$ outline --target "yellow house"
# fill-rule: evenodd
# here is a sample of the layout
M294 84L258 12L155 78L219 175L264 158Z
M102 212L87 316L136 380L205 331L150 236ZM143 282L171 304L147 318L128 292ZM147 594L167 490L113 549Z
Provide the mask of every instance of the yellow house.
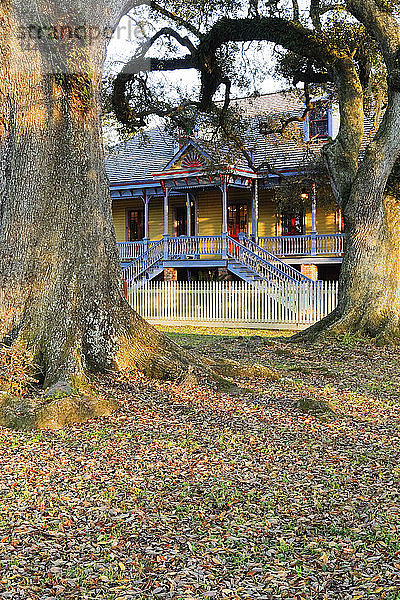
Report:
M113 206L113 218L122 261L129 279L151 278L188 279L223 276L255 281L279 275L295 279L337 279L342 259L344 238L343 223L339 212L318 201L318 187L311 177L304 177L305 184L298 190L302 201L292 209L280 210L277 195L284 179L296 176L304 170L304 154L310 149L293 138L278 142L270 135L262 134L262 116L282 107L293 114L302 114L303 106L299 99L280 93L236 101L238 106L249 113L253 120L253 134L249 147L253 160L251 165L243 160L232 159L233 165L216 161L207 145L200 139L188 139L180 144L163 129L155 128L147 132L144 139L136 137L118 146L108 157L106 163ZM328 137L334 137L337 127L335 111L325 102L318 102L304 125L303 135L317 150Z

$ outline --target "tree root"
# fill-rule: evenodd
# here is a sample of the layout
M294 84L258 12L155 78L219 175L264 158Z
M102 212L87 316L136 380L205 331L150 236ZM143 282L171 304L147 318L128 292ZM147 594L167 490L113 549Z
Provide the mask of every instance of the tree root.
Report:
M325 341L330 338L335 339L346 336L355 340L363 340L380 346L400 344L400 327L398 318L390 315L385 319L379 318L374 319L370 317L367 311L361 308L356 311L355 309L346 311L339 307L320 321L303 331L297 333L287 340L291 342L297 342L312 343L318 341Z
M75 391L70 394L59 394L47 399L43 397L39 398L24 398L12 396L3 393L0 398L0 426L11 429L27 431L35 429L44 429L57 430L76 423L81 423L93 418L103 416L109 416L119 407L115 401L99 397L94 394L82 394Z
M280 380L280 374L261 364L248 365L227 359L214 361L209 359L203 359L203 362L209 366L214 373L221 377L227 377L231 379L243 379L266 378L272 381Z
M240 392L240 382L244 379L260 379L279 380L279 374L265 366L257 364L247 365L231 360L221 359L214 360L185 350L135 315L127 328L128 334L115 341L117 350L114 359L114 371L124 373L129 376L129 372L142 372L147 378L167 380L184 387L193 387L200 384L215 386L221 391L232 393ZM32 360L27 366L25 394L16 394L9 388L4 390L0 404L0 425L20 429L46 428L56 429L99 416L108 416L117 408L116 404L98 397L89 384L90 371L85 369L83 365L91 366L85 355L75 352L71 361L71 354L67 354L67 362L62 364L57 371L59 379L54 384L54 378L49 379L45 372L41 380L48 383L46 391L37 398L30 400L25 399L35 388L29 388L29 382L34 380L35 370L45 370L43 366L34 364L41 353L32 351ZM19 351L14 353L14 343L9 349L8 354L11 367L28 345L20 338L15 344ZM110 372L111 369L96 370L92 372ZM13 376L13 369L9 372Z

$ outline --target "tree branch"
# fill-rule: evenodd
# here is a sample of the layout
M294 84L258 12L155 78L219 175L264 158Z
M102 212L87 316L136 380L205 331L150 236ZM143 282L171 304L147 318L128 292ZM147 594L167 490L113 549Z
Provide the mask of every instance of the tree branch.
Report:
M300 13L298 0L292 0L293 17L293 21L300 23Z
M203 36L200 30L196 28L193 24L186 20L176 13L170 11L152 0L150 6L153 10L162 15L170 19L179 25L185 28L193 34L199 39Z
M323 149L323 155L326 166L331 179L332 187L335 197L340 206L343 210L349 198L352 184L357 174L359 157L364 133L364 98L362 86L354 64L350 58L346 61L335 65L335 82L339 97L340 125L338 134L335 140L327 144Z
M173 29L169 27L164 27L157 32L148 40L140 46L136 55L139 59L140 56L145 56L148 51L154 44L157 40L164 36L174 38L181 46L185 46L191 53L195 52L195 48L193 44L188 37L183 37L177 32Z
M312 59L318 64L322 66L330 65L346 56L345 52L338 50L328 44L324 36L293 21L277 17L263 17L259 18L245 18L241 19L223 18L218 21L203 38L197 50L205 55L216 52L218 48L229 42L264 41L268 41L279 45L301 56Z
M400 28L398 22L393 14L386 10L380 9L374 0L346 0L346 5L349 11L359 22L363 24L367 32L377 43L382 53L388 72L388 81L389 87L400 90Z
M283 135L287 129L291 124L298 123L304 123L310 110L314 109L314 104L311 100L311 95L309 85L307 82L304 86L305 98L305 108L302 115L297 117L293 116L286 119L280 119L282 125L278 128L271 129L263 128L262 131L263 135L273 135L279 134Z
M142 58L133 60L128 62L117 76L113 84L113 88L111 98L111 103L117 119L129 130L134 130L138 125L138 117L130 107L126 92L128 83L134 80L136 75L143 71L164 71L195 68L192 58L189 54L188 57L163 59L153 58L148 59Z
M310 17L313 24L316 30L321 31L322 27L321 18L321 13L320 0L310 0Z

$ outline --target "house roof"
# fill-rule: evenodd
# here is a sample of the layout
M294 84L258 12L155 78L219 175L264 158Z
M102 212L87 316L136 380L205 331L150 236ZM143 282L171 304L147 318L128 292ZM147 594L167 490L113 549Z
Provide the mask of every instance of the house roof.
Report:
M265 135L260 132L260 124L270 119L286 117L301 117L304 112L304 101L300 93L292 92L279 92L253 97L238 98L232 101L232 106L237 109L248 122L248 129L246 135L247 147L257 168L265 162L272 170L289 172L301 170L310 154L316 156L320 153L321 143L313 143L311 149L300 141L302 136L289 136L285 138L279 134ZM182 152L183 148L179 149L175 138L161 127L155 127L116 146L106 159L106 168L111 185L154 181L153 175L157 173L157 180L163 170L169 171ZM233 168L249 171L249 165L243 156L233 159L227 150L225 154L226 162L233 163ZM204 140L196 139L194 142L200 150L212 157L217 154L213 151L212 145ZM298 130L303 131L304 123L296 123ZM372 129L366 122L366 138ZM222 163L221 154L218 163Z
M176 140L171 137L166 131L159 127L155 127L146 131L145 135L139 134L115 146L107 156L105 161L107 174L111 184L135 182L151 180L154 172L161 171L173 158L177 150Z

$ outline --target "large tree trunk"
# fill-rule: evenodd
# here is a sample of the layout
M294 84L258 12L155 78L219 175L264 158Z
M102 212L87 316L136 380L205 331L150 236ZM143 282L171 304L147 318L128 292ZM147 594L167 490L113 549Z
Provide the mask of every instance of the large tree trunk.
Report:
M400 338L400 201L388 195L382 203L373 195L378 190L364 189L357 202L358 208L357 212L349 211L346 221L346 245L340 278L338 306L334 312L306 331L295 337L300 340L310 339L327 333L340 334L348 333L375 339L380 343L398 342Z
M338 308L324 319L304 332L294 336L295 340L311 339L326 333L353 333L373 338L382 343L398 341L400 337L400 201L388 193L388 180L400 155L400 83L389 88L387 109L376 134L367 147L360 162L361 143L364 133L363 91L353 66L337 72L341 117L340 131L336 139L325 147L324 154L336 200L344 215L346 228L346 242L340 279Z
M185 372L190 362L177 347L163 337L133 312L124 299L101 138L99 98L106 43L103 36L60 57L41 41L31 40L29 52L22 49L18 40L18 30L25 26L9 3L2 2L0 8L2 28L0 46L2 60L0 76L0 308L0 339L9 343L22 340L34 355L35 361L41 370L45 387L60 380L78 381L84 372L136 366L148 373L176 377ZM53 23L57 17L52 1L40 3L43 21Z
M357 189L357 194L363 193L359 200L357 214L350 214L347 220L347 245L344 257L341 276L341 297L336 316L336 331L352 331L365 336L375 338L381 343L399 340L400 334L400 202L394 197L386 196L383 202L379 201L380 190Z

